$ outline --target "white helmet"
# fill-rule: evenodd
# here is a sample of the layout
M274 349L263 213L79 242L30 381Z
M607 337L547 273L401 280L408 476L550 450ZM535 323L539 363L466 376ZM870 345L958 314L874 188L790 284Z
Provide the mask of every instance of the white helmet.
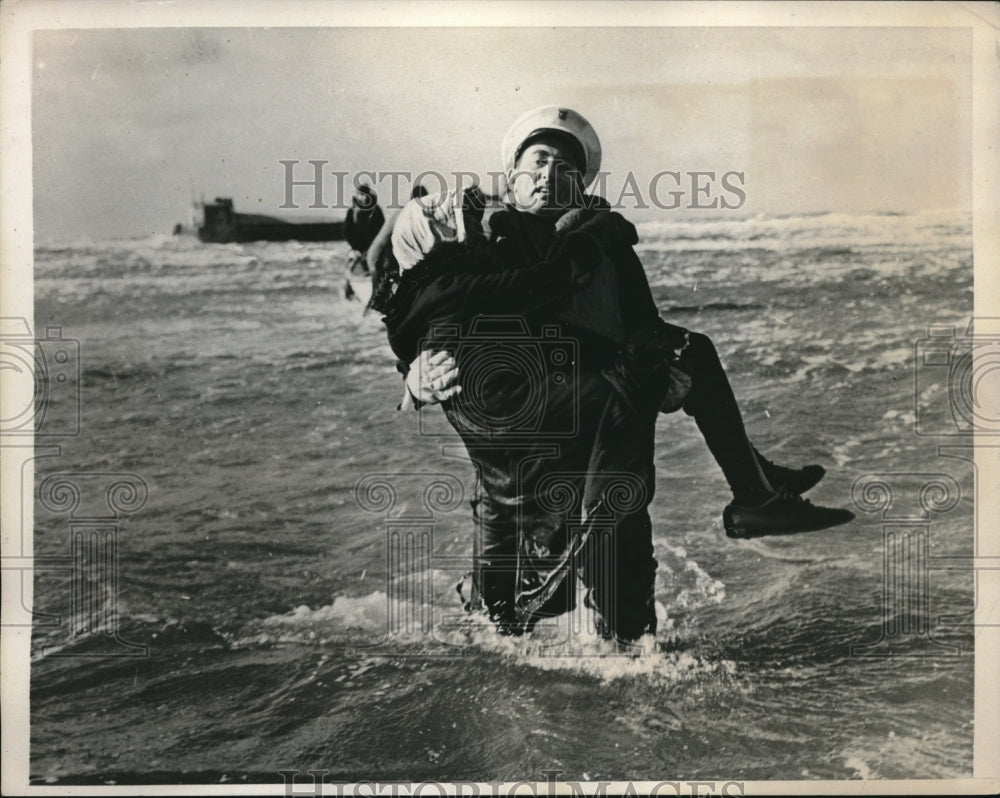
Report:
M513 124L504 137L501 148L501 156L504 169L508 174L514 170L517 158L523 150L526 142L540 134L551 131L567 135L579 144L584 162L580 165L583 171L584 187L589 186L600 171L601 157L601 146L596 133L588 121L574 110L555 106L545 106L528 112L522 116Z

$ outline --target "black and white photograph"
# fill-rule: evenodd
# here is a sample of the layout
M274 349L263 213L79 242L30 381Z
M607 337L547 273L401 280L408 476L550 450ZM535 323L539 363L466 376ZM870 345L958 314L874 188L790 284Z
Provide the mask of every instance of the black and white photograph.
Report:
M16 0L2 4L0 257L4 794L546 795L995 794L1000 787L997 641L1000 551L994 507L1000 459L1000 7L992 3L649 3L55 2Z

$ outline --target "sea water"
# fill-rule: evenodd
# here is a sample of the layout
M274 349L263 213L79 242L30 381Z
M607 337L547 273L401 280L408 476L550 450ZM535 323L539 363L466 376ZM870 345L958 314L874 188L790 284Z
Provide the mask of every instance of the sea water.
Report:
M639 250L664 319L711 335L727 367L754 443L770 458L786 465L824 464L829 474L809 496L817 503L852 508L859 518L835 530L742 542L726 538L720 520L729 492L692 420L681 412L659 417L656 435L657 494L651 506L657 555L659 636L627 654L598 639L584 611L526 639L499 638L480 618L464 616L455 587L471 558L470 493L474 475L438 410L396 412L403 388L378 317L343 296L344 243L204 245L184 236L37 246L35 264L35 331L59 326L62 338L79 342L79 381L46 394L47 430L72 429L77 398L82 408L78 433L38 440L59 446L36 461L35 554L70 563L82 517L105 516L103 556L116 556L117 582L103 579L98 608L74 598L74 581L95 581L76 566L36 571L31 683L31 774L36 783L281 782L280 771L326 770L328 780L414 780L565 780L939 778L971 775L973 728L973 574L941 564L967 562L975 546L973 469L959 447L942 457L940 443L965 443L946 411L931 418L928 404L949 402L948 365L919 357L930 333L961 348L972 315L971 220L941 213L658 222L641 226ZM141 498L109 522L102 491L123 473L140 486ZM49 477L75 482L83 495L76 509L41 496Z

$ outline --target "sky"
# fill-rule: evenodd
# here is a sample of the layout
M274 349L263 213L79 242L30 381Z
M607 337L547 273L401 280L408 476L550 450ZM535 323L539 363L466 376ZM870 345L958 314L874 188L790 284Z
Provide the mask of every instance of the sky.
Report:
M323 205L343 203L334 171L345 172L348 185L360 171L472 171L484 177L500 169L499 143L512 121L532 107L551 104L573 107L593 124L603 144L604 194L636 222L700 216L969 209L971 205L971 33L959 28L423 28L168 28L35 31L32 58L32 126L35 232L38 241L74 241L168 233L175 223L190 221L192 199L231 196L239 210L300 218L342 218L343 207L312 209L312 188L294 189L298 210L286 211L286 160L299 161L292 178L311 179L310 160L324 160ZM680 208L655 207L649 184L664 171L681 173L680 185L661 175L655 195L662 205L677 204L666 192L681 189ZM706 191L693 199L690 172L715 172L715 178L695 178ZM744 200L720 184L726 172L743 189ZM717 199L740 205L735 209L690 208ZM391 194L388 179L375 183L383 199Z

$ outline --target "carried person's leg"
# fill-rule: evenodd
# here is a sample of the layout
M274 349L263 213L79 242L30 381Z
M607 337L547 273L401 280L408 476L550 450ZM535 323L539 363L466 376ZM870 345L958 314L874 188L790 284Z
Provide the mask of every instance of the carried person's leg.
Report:
M776 492L803 493L818 483L826 472L821 466L811 465L798 469L782 467L764 458L749 441L738 404L724 368L712 341L706 336L660 320L654 327L639 336L631 354L631 368L640 375L620 392L626 394L643 392L642 384L648 383L653 400L661 403L661 412L670 413L681 407L695 419L711 452L720 466L737 500L746 503L764 501Z
M732 491L736 502L742 504L759 504L770 498L775 491L763 472L748 438L737 401L713 343L706 335L690 332L687 346L683 354L683 361L691 376L691 389L683 406L686 413L693 417L707 445L721 469Z
M695 420L711 452L720 466L733 493L734 501L724 510L724 525L730 537L751 537L760 535L812 531L845 523L855 518L852 512L841 509L816 507L798 495L816 484L825 472L819 465L797 470L780 467L763 458L751 444L747 436L738 404L713 343L706 335L690 332L688 345L682 356L683 366L690 372L692 387L683 407Z

